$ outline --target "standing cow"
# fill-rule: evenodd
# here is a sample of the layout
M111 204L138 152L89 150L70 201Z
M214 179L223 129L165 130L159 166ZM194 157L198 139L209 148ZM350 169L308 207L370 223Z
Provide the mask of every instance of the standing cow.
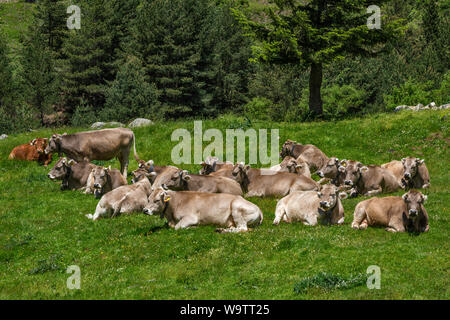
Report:
M415 190L412 190L400 197L396 196L392 196L381 198L374 197L363 201L357 204L354 213L354 219L352 223L352 228L365 230L368 226L381 226L386 228L385 230L391 232L427 232L429 228L428 222L429 220L427 212L423 205L427 199L427 196Z
M106 129L95 131L80 132L72 134L54 134L51 138L45 151L46 155L52 152L57 152L61 156L62 153L66 154L68 158L74 159L76 161L108 160L117 157L120 163L122 175L126 178L129 159L129 154L132 147L133 147L135 159L139 161L136 151L135 144L135 135L130 129L124 128L114 128L112 129Z
M388 163L382 165L381 167L386 169L392 172L400 182L406 189L417 188L428 188L430 185L430 178L429 173L424 160L422 159L412 157L408 157L401 160L402 161L395 160Z
M45 151L48 143L48 138L36 138L31 141L27 144L25 144L15 147L11 152L9 156L9 160L19 160L32 161L36 161L40 164L43 164L46 168L50 162L51 164L52 158L52 153L47 154Z

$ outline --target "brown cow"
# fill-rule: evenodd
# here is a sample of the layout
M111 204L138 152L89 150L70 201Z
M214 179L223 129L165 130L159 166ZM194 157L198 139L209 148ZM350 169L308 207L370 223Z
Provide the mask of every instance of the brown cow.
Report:
M303 160L302 160L300 156L298 159L294 159L296 158L290 156L286 156L280 164L271 167L270 170L276 171L279 172L288 172L292 173L301 174L305 176L310 178L311 176L310 170L308 164Z
M160 182L169 189L177 191L191 191L215 193L227 193L237 195L242 195L242 190L240 184L234 180L226 177L205 175L188 174L188 171L184 170L180 170L174 173L170 178Z
M247 197L258 196L262 197L267 196L285 196L291 192L296 191L319 190L319 184L310 178L301 175L285 172L273 172L269 174L260 169L249 168L251 167L242 163L237 163L234 167L232 174L236 181L240 183L243 191L245 192Z
M423 204L427 200L427 196L415 190L411 190L401 197L395 196L380 198L374 197L363 201L357 204L354 213L354 219L352 223L352 228L357 229L365 229L369 226L384 226L386 231L393 232L427 232L429 229L429 220L427 212Z
M328 161L328 157L317 147L311 144L303 145L296 142L288 139L283 145L280 154L281 157L291 156L298 159L299 157L307 163L310 169L311 173L313 173L324 166L324 164Z
M412 157L407 157L409 158L404 158L400 161L395 160L388 163L382 165L381 167L391 171L406 189L417 188L428 188L430 185L430 178L428 170L425 163L423 159L416 158Z
M51 138L45 151L47 154L51 152L58 152L60 157L63 152L71 159L77 161L108 160L112 159L116 157L119 159L122 174L126 179L129 160L129 155L132 145L136 161L139 161L136 153L135 144L135 135L130 129L124 128L113 128L94 131L80 132L67 135L68 134L60 135L54 134Z
M219 170L224 169L232 169L234 165L230 162L223 162L219 161L217 157L212 157L210 156L205 159L205 161L201 163L202 167L202 168L199 172L199 174L204 175L208 175Z
M94 194L96 198L101 198L102 195L112 190L124 185L128 185L127 181L120 172L119 170L115 169L107 168L100 166L96 166L91 172L90 176L88 179L88 188L94 189Z
M334 157L332 157L324 164L325 165L316 172L318 176L322 178L319 182L320 183L324 183L322 182L329 178L331 183L337 186L341 186L344 185L345 175L345 168L339 170L340 165L341 167L341 162L338 158Z
M9 156L9 160L19 160L32 161L36 161L40 164L43 164L46 168L50 162L51 164L52 158L52 154L46 154L45 149L48 143L48 138L36 138L31 141L27 144L25 144L15 147L11 152Z
M227 229L216 229L220 232L243 232L248 231L248 226L253 226L260 225L263 220L263 214L259 207L252 203L242 198L242 196L222 193L218 194L213 193L186 191L172 191L161 188L157 188L151 194L148 199L148 204L144 209L144 214L151 215L159 214L161 218L165 217L168 221L169 226L177 230L199 225L216 225Z
M372 196L384 192L395 192L402 187L394 175L388 170L375 165L364 166L361 162L350 160L343 160L338 170L345 171L345 175L344 184L347 186L353 187L353 192L349 195L353 197L359 194L367 196Z
M53 168L51 170L47 176L52 180L62 180L61 190L83 190L87 193L91 192L87 186L88 179L92 171L97 165L87 162L77 162L73 160L69 160L66 158L60 158Z

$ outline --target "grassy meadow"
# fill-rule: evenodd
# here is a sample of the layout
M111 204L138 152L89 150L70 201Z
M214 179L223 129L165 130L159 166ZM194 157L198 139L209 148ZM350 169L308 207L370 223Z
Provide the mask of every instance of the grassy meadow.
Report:
M430 232L416 236L404 233L391 234L378 227L359 232L350 228L354 207L362 198L344 200L345 224L341 226L327 226L308 227L298 223L273 226L276 198L250 198L264 213L264 223L250 232L239 234L217 234L214 226L205 226L178 231L171 229L158 217L148 217L141 213L93 222L84 216L88 213L94 213L97 201L93 196L74 191L60 191L60 184L47 179L48 169L33 163L6 160L11 149L36 137L48 137L53 133L76 132L87 128L72 128L48 129L13 135L0 142L0 299L450 299L450 214L447 204L450 200L449 151L449 111L434 111L414 112L406 111L394 114L380 114L336 122L288 123L248 122L244 119L228 116L203 122L203 129L216 128L223 130L230 128L279 128L281 145L288 137L304 144L313 143L330 156L359 160L366 164L380 164L407 156L424 157L431 176L431 187L423 192L428 194L427 208L430 218ZM178 128L193 130L193 121L160 122L148 127L135 129L137 150L141 159L153 159L156 164L171 164L171 150L178 142L171 142L171 133ZM363 281L358 285L333 289L321 284L302 290L293 290L302 280L325 273L339 279L364 278L369 265L381 267L381 290L369 290ZM77 264L81 270L81 290L68 290L66 267ZM179 166L197 173L200 165ZM97 163L118 167L118 160ZM129 172L138 166L131 156Z

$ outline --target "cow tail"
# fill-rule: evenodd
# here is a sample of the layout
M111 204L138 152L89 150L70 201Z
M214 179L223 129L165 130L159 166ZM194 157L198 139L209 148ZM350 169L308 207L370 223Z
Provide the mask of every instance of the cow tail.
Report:
M135 136L133 132L133 144L134 156L136 161L139 162L139 158L136 151L135 142Z

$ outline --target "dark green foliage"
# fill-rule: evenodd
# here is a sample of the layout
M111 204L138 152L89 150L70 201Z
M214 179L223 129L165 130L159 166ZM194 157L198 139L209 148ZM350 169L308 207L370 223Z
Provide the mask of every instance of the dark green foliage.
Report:
M365 274L359 274L355 276L345 277L335 274L322 272L318 274L310 277L308 277L303 279L299 282L295 284L294 288L294 292L298 294L305 293L310 288L328 290L338 289L340 290L353 288L365 284L367 278Z
M106 101L105 106L101 111L99 115L101 120L106 121L125 121L137 117L153 117L158 118L162 116L159 112L158 94L155 86L147 82L142 66L139 60L134 57L130 57L126 63L120 68L116 78L111 84L106 91Z

